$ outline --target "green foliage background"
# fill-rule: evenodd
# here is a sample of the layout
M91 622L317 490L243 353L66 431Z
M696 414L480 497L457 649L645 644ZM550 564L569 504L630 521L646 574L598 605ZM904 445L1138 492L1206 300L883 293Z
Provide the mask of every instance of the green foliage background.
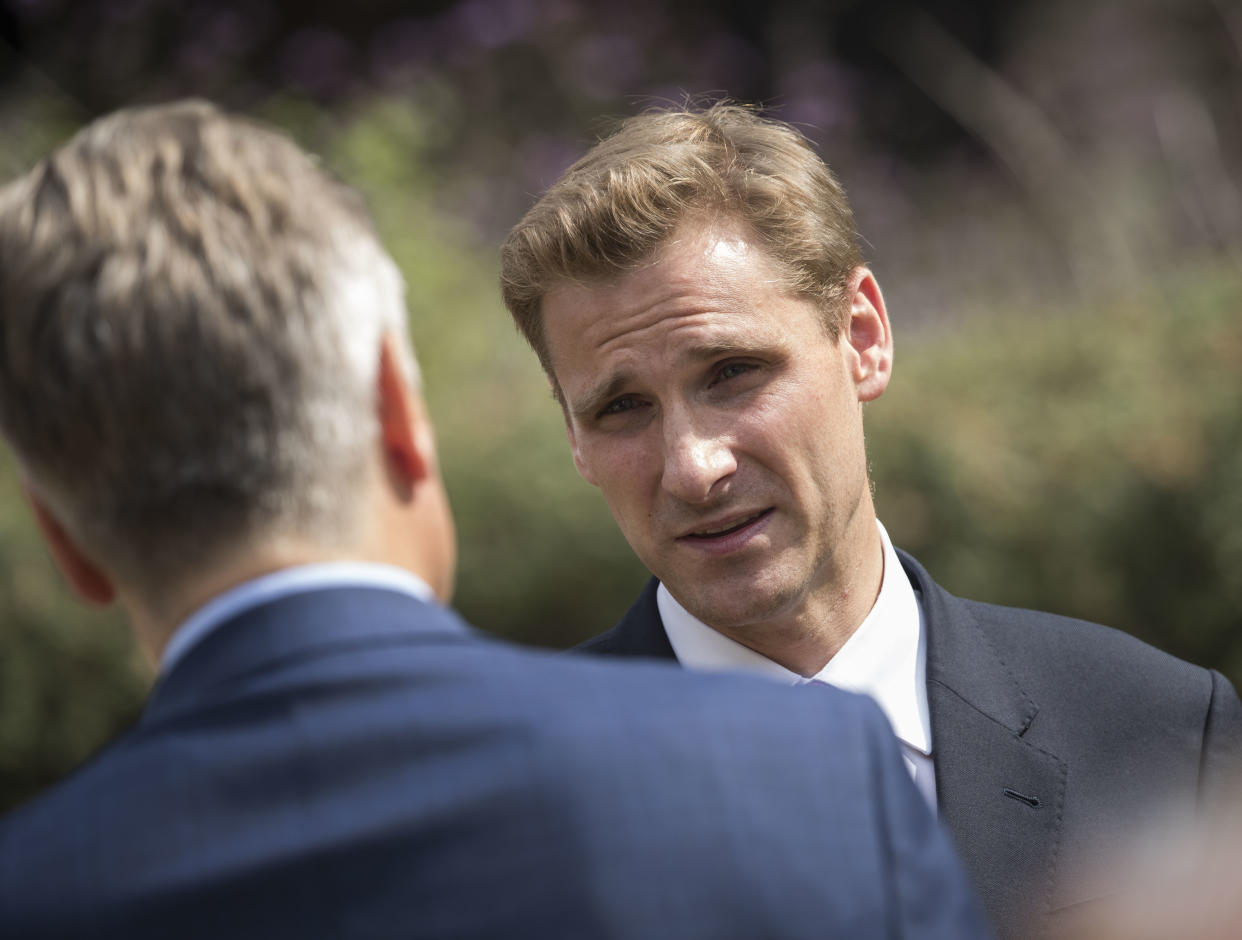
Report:
M977 308L949 330L907 329L901 310L891 310L899 343L894 383L866 414L879 513L897 542L915 553L949 590L980 599L1047 609L1109 623L1242 681L1242 432L1242 286L1236 269L1217 261L1129 284L1127 290L1053 310ZM386 242L408 278L412 331L423 365L460 536L461 560L457 605L476 624L517 641L564 647L609 626L628 605L646 577L612 524L600 497L573 472L558 413L532 355L520 342L496 296L496 253L436 208L437 180L421 158L436 127L407 102L381 99L349 111L328 112L299 100L274 98L262 110L367 194ZM67 596L34 533L11 462L0 465L0 809L14 804L69 770L136 716L150 679L116 614L85 611ZM43 103L31 109L25 158L34 159L72 127Z
M992 602L1052 610L1120 627L1188 660L1222 669L1238 684L1242 674L1242 280L1232 268L1209 267L1169 277L1119 299L1086 309L974 318L953 334L906 343L906 355L898 356L893 387L867 413L879 513L897 542L916 554L941 582L957 593Z

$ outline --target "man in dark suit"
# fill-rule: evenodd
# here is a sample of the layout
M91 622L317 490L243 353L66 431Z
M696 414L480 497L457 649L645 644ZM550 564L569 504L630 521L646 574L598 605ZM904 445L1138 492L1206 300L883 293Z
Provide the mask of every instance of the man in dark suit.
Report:
M455 569L454 533L406 329L402 282L355 197L280 135L195 102L119 113L94 123L27 175L0 191L0 427L17 454L42 531L70 583L91 601L119 600L161 673L139 725L61 785L0 821L0 936L140 938L689 937L977 937L983 930L947 841L909 782L882 716L867 699L824 688L796 694L748 679L691 679L675 668L582 661L500 645L474 634L445 607Z
M600 488L622 532L655 577L621 623L583 648L596 653L676 659L689 668L749 670L792 684L813 678L873 694L890 719L916 783L949 826L995 926L1006 936L1033 934L1046 913L1083 901L1100 888L1082 872L1151 809L1193 806L1242 751L1242 707L1228 681L1105 628L1042 614L963 601L940 589L914 559L897 551L875 517L863 439L862 407L885 391L892 368L892 334L880 288L862 261L850 208L836 179L797 131L737 106L717 105L705 110L653 112L628 120L565 173L514 229L502 249L502 288L507 306L539 357L562 406L574 460L583 477Z

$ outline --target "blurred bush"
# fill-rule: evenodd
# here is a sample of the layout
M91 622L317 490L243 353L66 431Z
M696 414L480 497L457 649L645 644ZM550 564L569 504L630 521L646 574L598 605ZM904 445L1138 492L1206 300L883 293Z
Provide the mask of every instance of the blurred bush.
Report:
M1072 613L1121 627L1196 662L1219 667L1241 681L1242 539L1242 318L1242 287L1235 268L1210 266L1090 307L966 317L950 332L903 331L901 311L894 311L899 351L893 387L867 414L880 514L898 543L914 552L947 588L970 597ZM533 356L520 342L497 298L496 252L436 208L438 183L419 156L436 131L407 101L383 100L331 111L277 96L261 109L368 195L383 236L406 275L413 336L422 361L446 475L460 530L461 558L457 605L468 618L494 632L524 642L564 647L608 627L627 607L647 577L613 526L602 500L573 471L559 414ZM0 810L66 772L134 717L150 678L138 663L119 617L89 613L66 597L28 520L12 465L5 462L0 477ZM51 133L45 126L32 139L44 143ZM46 113L35 102L24 116Z
M21 490L19 474L6 447L0 445L0 811L63 775L138 715L148 678L119 614L89 610L72 599L45 552ZM60 97L0 104L0 126L6 130L0 153L0 179L6 180L22 171L74 130L78 118Z
M900 340L892 387L868 410L867 423L879 512L897 543L915 553L941 583L958 594L998 603L1050 610L1116 626L1189 660L1223 670L1242 685L1242 426L1242 281L1233 267L1214 266L1166 279L1109 307L970 318L951 333Z
M0 458L0 810L58 778L139 714L145 679L121 617L84 609L72 600L43 551L8 452Z

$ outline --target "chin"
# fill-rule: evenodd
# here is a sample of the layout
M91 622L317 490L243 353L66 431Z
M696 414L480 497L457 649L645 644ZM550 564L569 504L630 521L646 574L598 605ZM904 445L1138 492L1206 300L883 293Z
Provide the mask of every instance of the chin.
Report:
M745 628L778 618L788 611L792 601L800 592L787 588L783 590L757 585L750 581L735 581L726 588L716 588L700 583L695 588L679 595L686 598L683 604L689 612L708 625L720 630Z

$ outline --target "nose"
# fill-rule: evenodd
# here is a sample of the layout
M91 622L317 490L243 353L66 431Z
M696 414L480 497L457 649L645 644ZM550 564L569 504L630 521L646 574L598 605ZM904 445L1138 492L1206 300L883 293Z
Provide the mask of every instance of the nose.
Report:
M737 470L737 462L731 444L725 435L704 427L698 427L690 416L671 415L666 418L664 430L664 463L661 483L664 490L678 499L688 503L701 503L719 494L720 485Z

